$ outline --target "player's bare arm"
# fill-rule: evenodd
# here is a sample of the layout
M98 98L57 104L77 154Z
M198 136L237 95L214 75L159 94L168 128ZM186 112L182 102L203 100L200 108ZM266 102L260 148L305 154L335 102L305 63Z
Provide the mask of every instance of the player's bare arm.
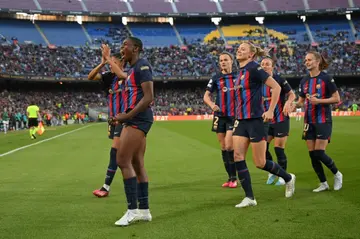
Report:
M293 90L292 90L287 93L287 95L288 99L285 104L284 106L284 110L283 111L285 115L288 115L291 111L292 113L292 105L296 97L295 92L294 94Z
M204 95L203 99L206 105L207 105L214 111L218 111L220 110L219 106L216 105L211 99L211 92L207 90Z
M335 91L330 98L324 99L319 99L315 97L317 96L311 96L309 100L311 104L315 105L320 104L336 104L340 102L340 96L338 91Z
M102 59L101 63L97 66L90 72L88 76L88 80L100 80L102 76L101 77L100 71L106 64L107 63L105 58L103 56Z
M110 53L111 51L108 45L103 44L102 47L102 52L103 56L107 62L111 67L112 71L121 79L125 79L127 78L127 74L123 71L122 67L119 67L119 66L116 62L111 59L111 55Z

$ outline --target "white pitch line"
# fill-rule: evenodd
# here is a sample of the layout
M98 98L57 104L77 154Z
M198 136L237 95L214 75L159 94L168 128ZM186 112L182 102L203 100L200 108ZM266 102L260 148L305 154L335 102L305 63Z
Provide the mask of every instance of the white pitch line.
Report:
M49 141L62 136L78 131L89 127L93 125L88 125L68 132L60 134L50 138L42 140L32 144L20 147L15 149L2 154L0 154L0 158L16 152L33 146Z

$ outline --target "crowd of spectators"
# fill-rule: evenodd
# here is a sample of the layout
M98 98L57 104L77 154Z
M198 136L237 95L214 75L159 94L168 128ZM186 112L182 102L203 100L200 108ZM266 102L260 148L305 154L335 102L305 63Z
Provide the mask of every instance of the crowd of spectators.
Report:
M87 76L90 70L101 61L101 53L99 47L86 45L79 48L71 47L62 47L50 48L46 46L30 44L19 44L15 43L11 45L6 44L0 45L0 73L19 75L25 74L38 76L75 77ZM314 37L322 40L317 44L302 44L279 39L272 35L268 36L273 44L266 45L265 34L260 35L263 39L256 38L252 40L265 47L271 48L270 54L276 62L276 70L283 74L306 74L303 64L304 54L314 47L332 62L328 72L337 74L352 73L360 73L360 47L354 42L348 41L349 32L341 32L332 33L319 31L314 33ZM225 50L235 55L238 44L227 47L221 39L215 39L206 43L199 41L184 41L189 44L183 46L176 46L144 48L144 57L148 59L153 67L155 76L210 76L218 70L218 54ZM67 114L73 115L87 113L89 107L106 107L106 100L101 91L86 92L82 91L27 91L23 90L15 91L0 91L0 114L6 107L13 120L26 119L26 107L33 101L40 106L42 114L49 114L53 117L59 119ZM153 107L154 115L187 115L212 114L211 109L203 104L203 98L204 88L194 88L174 89L155 89L155 100ZM342 100L335 108L342 110L348 109L352 103L360 104L360 88L341 87L340 92ZM115 30L108 35L113 41L112 48L113 52L119 51L119 46L124 37L118 35L128 35ZM250 32L246 38L251 40L252 36ZM98 44L107 39L97 39ZM359 29L359 22L354 26Z
M87 75L89 71L101 61L101 53L99 47L86 45L78 48L70 47L63 47L59 46L55 49L51 49L46 46L29 44L0 45L0 72L17 75L28 74L32 75L53 76L78 77ZM304 44L284 41L271 36L273 44L265 46L263 40L258 42L268 48L271 48L270 55L277 61L277 69L280 73L287 74L305 74L305 69L303 62L304 56L307 51L314 48L319 51L332 63L329 69L330 73L340 74L349 73L360 73L360 47L355 42L347 41L349 33L345 31L334 33L315 32L314 37L321 37L322 41L315 46L311 44ZM238 44L226 47L222 39L215 39L206 43L200 41L184 46L177 46L173 45L166 47L145 48L143 53L145 58L147 58L153 67L155 76L174 76L178 75L189 76L198 76L211 75L218 70L217 62L218 54L225 50L235 54ZM117 43L112 45L113 52L119 52L119 44Z

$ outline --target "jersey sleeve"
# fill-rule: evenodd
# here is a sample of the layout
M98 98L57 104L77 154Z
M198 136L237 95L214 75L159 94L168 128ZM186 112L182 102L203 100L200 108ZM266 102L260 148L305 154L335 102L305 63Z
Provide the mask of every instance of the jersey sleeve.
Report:
M328 77L326 81L326 86L329 91L330 94L332 94L336 92L338 90L334 79L330 77Z
M140 84L145 83L143 82L153 81L152 72L152 70L150 65L147 61L143 61L136 67L135 74L135 79L139 79Z
M303 86L305 81L306 80L302 79L299 86L299 95L300 97L305 98L306 97L304 91Z
M288 82L286 82L288 81L280 77L278 78L278 82L282 89L282 91L286 93L286 94L290 92L292 89Z
M251 73L252 73L254 77L252 78L259 82L264 83L265 83L268 78L269 78L269 74L264 71L261 67L262 66L257 66L259 67L253 68L253 69Z
M214 92L216 87L216 83L214 79L217 79L213 77L209 80L209 81L207 85L206 90L212 93Z

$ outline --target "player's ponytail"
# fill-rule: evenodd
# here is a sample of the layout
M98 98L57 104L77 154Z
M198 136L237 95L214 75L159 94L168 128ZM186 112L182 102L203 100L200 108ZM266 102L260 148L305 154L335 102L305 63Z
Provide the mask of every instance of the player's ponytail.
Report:
M254 53L253 59L257 58L258 57L269 57L269 53L270 49L263 49L259 46L256 45L251 42L245 42L250 46L250 50L253 54Z
M321 53L314 51L309 51L308 54L310 54L314 55L315 59L319 61L320 62L319 65L319 70L322 71L328 68L329 67L329 63L328 62Z
M320 55L321 60L320 58L319 70L320 69L322 71L328 68L329 67L329 63L328 62L321 53Z

